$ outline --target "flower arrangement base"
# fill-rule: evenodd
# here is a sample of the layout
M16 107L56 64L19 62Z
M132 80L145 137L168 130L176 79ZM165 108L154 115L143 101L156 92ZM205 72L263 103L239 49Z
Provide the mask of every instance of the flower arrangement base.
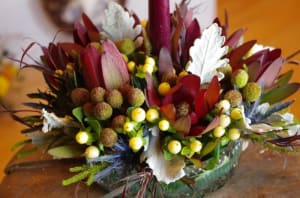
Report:
M238 165L234 170L234 174L228 179L223 187L214 192L208 194L205 198L221 198L242 197L246 198L261 197L297 197L300 193L299 184L300 186L300 179L299 175L300 169L300 162L299 153L288 155L280 155L272 152L260 153L261 147L250 144L246 151L241 154ZM0 197L18 198L23 197L44 197L46 194L48 198L65 197L73 197L77 192L79 198L87 197L92 198L102 197L106 193L97 185L93 185L88 188L83 183L66 186L61 186L61 181L73 175L68 172L68 168L81 164L77 161L55 160L55 163L48 163L51 158L43 156L41 152L29 154L26 158L18 159L14 157L7 167L14 165L14 170L5 176L2 181L0 187ZM35 166L28 166L25 170L21 164L26 163L31 163L34 162ZM37 168L37 162L42 162ZM215 183L221 186L225 183Z

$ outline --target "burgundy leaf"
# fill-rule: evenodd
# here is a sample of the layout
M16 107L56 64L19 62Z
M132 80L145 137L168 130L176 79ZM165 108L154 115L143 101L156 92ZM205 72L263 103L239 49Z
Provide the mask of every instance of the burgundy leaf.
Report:
M210 111L213 107L214 109L215 104L218 102L220 93L220 87L217 76L214 76L211 82L212 83L210 83L205 96L205 99L209 109Z
M146 81L147 85L146 90L146 94L147 98L146 96L147 103L149 107L152 106L160 106L161 101L160 100L160 99L157 94L154 87L153 86L153 80L151 75L147 73L146 76Z
M267 88L271 87L276 79L282 67L284 62L283 58L279 57L271 64L268 67L259 77L258 75L257 82L262 83L263 83L264 87Z
M188 27L186 31L185 38L184 47L183 45L181 60L181 64L186 65L187 62L189 58L189 50L190 48L193 44L195 40L196 39L200 37L201 35L200 27L197 20L195 18L190 25Z
M83 46L86 46L88 43L87 29L79 22L77 20L74 24L74 30L73 32L74 42Z
M200 91L197 95L195 99L195 112L197 113L198 117L198 119L200 119L204 117L209 111L208 106L205 99L206 90L204 89Z
M239 29L233 33L226 41L224 45L229 46L231 48L236 48L239 43L239 42L241 39L243 34L245 33L245 29Z
M82 19L84 24L88 31L98 32L98 30L96 26L95 25L88 16L84 13L82 13Z
M59 46L68 54L72 56L76 54L76 55L80 55L84 49L82 46L75 43L59 43Z
M101 79L99 78L98 77L99 72L100 74L101 64L100 59L101 57L99 52L98 49L91 45L89 45L83 52L81 55L82 66L83 72L83 76L85 84L88 88L89 89L93 89L91 88L97 87L104 84L104 82L99 80Z
M228 57L230 61L230 65L232 66L233 70L234 71L238 69L242 68L243 64L243 58L247 53L254 45L256 42L257 41L253 40L245 43L240 46L232 51L228 56Z

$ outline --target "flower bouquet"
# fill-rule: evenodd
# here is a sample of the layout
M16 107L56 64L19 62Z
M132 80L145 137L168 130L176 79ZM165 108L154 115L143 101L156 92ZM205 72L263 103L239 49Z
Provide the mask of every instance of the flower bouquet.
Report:
M49 90L27 94L30 98L40 100L24 104L32 109L32 114L20 117L17 112L12 113L15 119L28 127L22 131L30 138L19 144L30 143L42 148L55 158L86 158L86 163L69 169L75 175L62 181L63 186L84 180L88 186L96 182L110 192L104 197L127 196L180 197L202 195L221 186L232 169L237 163L243 141L248 140L261 144L267 148L284 152L293 151L299 137L298 133L299 125L287 108L294 102L283 100L299 89L299 84L290 82L293 71L280 74L282 66L291 61L292 56L286 59L281 57L281 50L260 46L254 41L243 42L243 28L228 36L227 25L223 25L217 20L206 29L201 29L198 21L193 18L192 9L188 9L188 1L184 0L177 6L174 12L169 14L169 0L150 0L149 5L149 21L140 21L136 15L127 11L117 3L110 3L106 11L103 23L100 27L96 27L86 14L82 15L82 23L78 22L74 24L74 42L50 43L48 47L42 47L41 61L37 61L33 64L28 64L21 60L25 67L31 67L42 71ZM25 50L24 57L28 52L31 45Z

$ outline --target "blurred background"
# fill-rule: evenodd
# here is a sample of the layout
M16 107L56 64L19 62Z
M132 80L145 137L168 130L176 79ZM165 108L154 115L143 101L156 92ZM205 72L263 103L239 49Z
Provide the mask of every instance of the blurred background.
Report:
M22 49L25 50L30 43L35 42L41 45L48 45L50 41L70 40L70 28L72 23L80 17L80 12L85 11L96 23L100 22L103 15L103 10L109 0L21 0L0 0L1 5L0 20L0 101L6 105L15 109L22 109L21 103L27 101L26 94L36 91L38 89L45 89L42 77L39 72L26 69L19 71L19 64L6 59L4 55L20 60L22 55ZM286 1L278 0L254 0L250 1L242 0L238 1L234 0L191 0L191 6L200 5L196 15L203 27L207 26L217 15L223 24L226 9L229 21L229 32L231 33L240 28L246 28L245 40L256 40L263 45L282 48L284 57L288 56L300 49L300 25L298 8L300 7L300 1L296 0L290 0ZM25 139L20 133L22 126L11 119L8 114L0 113L0 133L2 133L0 147L0 181L4 175L3 171L10 158L15 154L15 151L11 151L11 147L18 141ZM147 0L120 0L119 3L124 5L130 10L134 10L142 20L147 17ZM298 117L300 117L300 95L297 93L289 99L298 99L293 106L292 111ZM283 70L295 69L295 75L292 81L299 81L300 75L300 66L288 65ZM36 46L30 50L30 54L34 59L38 59L41 50ZM180 0L171 0L172 10L174 3ZM300 60L300 56L295 58ZM27 57L26 61L31 61Z

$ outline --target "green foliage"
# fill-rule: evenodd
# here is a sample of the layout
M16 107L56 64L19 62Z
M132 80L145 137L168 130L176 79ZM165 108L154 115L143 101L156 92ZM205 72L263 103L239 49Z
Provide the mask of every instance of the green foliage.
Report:
M77 157L83 154L84 150L82 149L77 145L63 145L65 146L60 146L53 148L49 149L48 152L51 155L60 158L68 158Z

